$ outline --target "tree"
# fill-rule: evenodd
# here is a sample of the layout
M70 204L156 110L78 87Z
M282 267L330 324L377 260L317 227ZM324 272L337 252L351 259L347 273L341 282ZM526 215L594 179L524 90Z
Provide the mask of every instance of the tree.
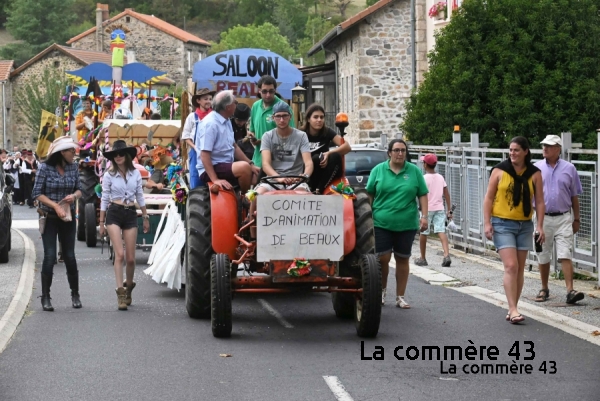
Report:
M333 3L334 7L338 10L340 15L342 19L346 19L346 11L348 7L352 2L351 0L334 0Z
M366 0L366 6L368 7L373 5L379 1L380 0Z
M265 23L259 26L236 26L221 34L221 39L218 44L213 44L210 51L210 55L227 50L239 48L256 48L269 50L280 55L286 59L294 55L294 50L290 45L286 37L282 36L278 28L270 23Z
M311 57L307 57L307 52L334 27L333 23L329 20L325 19L320 16L313 17L309 17L305 29L305 38L301 40L297 51L304 60L305 65L316 65L324 63L325 58L325 54L321 51Z
M597 39L600 35L600 20L597 13L600 6L600 0L466 0L451 21L436 37L436 46L430 54L430 69L425 75L425 80L409 100L405 120L401 126L413 142L438 145L450 139L453 125L458 124L464 132L479 132L482 142L488 142L494 147L504 147L513 136L524 135L535 143L548 134L571 130L574 142L584 142L589 146L595 143L595 131L600 125L600 47Z
M273 21L278 27L282 35L286 37L292 46L296 46L298 42L304 35L305 27L308 16L308 10L311 4L312 0L276 0L276 6L274 12Z
M24 117L24 123L33 135L36 139L39 131L42 111L42 109L53 113L60 104L62 95L66 86L64 79L64 71L55 69L45 69L39 80L28 81L18 88L14 96L14 101L16 106Z

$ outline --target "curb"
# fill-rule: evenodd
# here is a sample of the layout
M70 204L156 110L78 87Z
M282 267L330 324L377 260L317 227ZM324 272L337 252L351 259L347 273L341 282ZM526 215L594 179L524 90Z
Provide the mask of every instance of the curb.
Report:
M519 310L527 313L527 317L556 328L593 344L600 346L600 335L595 335L591 333L600 333L600 328L563 315L549 310L545 308L525 302L519 302ZM453 286L462 282L457 279L440 272L416 265L410 263L410 274L420 278L429 284L442 286L489 303L504 309L508 309L508 304L505 295L498 292L473 285L461 287ZM395 266L395 262L390 261L390 265ZM500 313L499 318L503 317Z
M34 277L35 261L35 248L31 239L18 229L13 228L22 238L24 242L24 258L22 266L20 279L14 296L6 311L0 320L0 353L2 353L19 325L25 312L32 294Z

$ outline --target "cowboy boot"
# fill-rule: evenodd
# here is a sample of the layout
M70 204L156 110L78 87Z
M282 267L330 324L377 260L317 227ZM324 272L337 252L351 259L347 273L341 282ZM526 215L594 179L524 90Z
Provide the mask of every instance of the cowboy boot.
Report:
M130 289L129 286L128 288L126 281L123 282L123 287L126 288L126 298L125 302L128 306L131 305L132 301L132 297L131 296L132 292L136 285L136 284L134 281Z
M126 310L128 309L126 301L126 290L124 287L120 287L116 289L116 291L118 299L118 309L121 310Z
M81 308L82 306L80 299L79 291L79 287L78 272L74 274L67 274L69 285L71 290L72 304L73 308Z
M41 273L42 289L42 293L41 300L42 306L44 311L55 311L51 303L50 293L50 289L52 282L53 277L52 274L49 275Z

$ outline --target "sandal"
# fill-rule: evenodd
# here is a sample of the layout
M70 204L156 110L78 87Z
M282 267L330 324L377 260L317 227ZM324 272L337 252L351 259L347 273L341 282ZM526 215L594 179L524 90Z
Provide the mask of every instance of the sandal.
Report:
M566 303L569 304L574 304L579 301L583 299L584 299L584 294L575 290L571 290L567 295L567 298Z
M409 309L411 308L409 304L405 301L403 296L397 296L396 305L398 307L404 309Z
M545 302L549 297L549 289L541 289L538 294L536 298L535 297L535 302Z
M524 321L525 319L525 317L520 314L519 314L509 318L511 319L509 320L511 324L518 324Z

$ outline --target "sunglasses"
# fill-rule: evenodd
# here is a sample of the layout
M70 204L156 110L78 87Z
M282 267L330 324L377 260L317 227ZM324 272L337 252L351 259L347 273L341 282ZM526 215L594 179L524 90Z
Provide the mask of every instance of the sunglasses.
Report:
M126 153L122 152L118 152L120 153L117 153L116 152L115 157L125 157Z
M275 90L260 90L261 94L266 95L266 94L270 94L272 95L276 93Z

